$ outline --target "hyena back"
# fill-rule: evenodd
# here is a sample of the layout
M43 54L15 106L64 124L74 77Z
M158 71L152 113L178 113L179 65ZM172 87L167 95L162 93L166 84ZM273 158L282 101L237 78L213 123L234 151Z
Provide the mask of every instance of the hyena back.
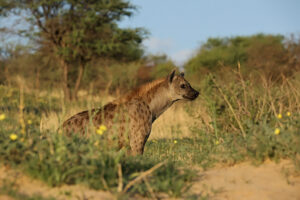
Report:
M101 125L105 125L110 130L113 128L117 130L118 138L118 144L119 148L125 147L128 140L129 142L130 151L132 155L143 154L145 144L151 132L152 123L168 108L175 102L182 99L193 100L197 98L199 94L199 92L192 88L188 82L184 78L184 74L176 75L174 69L167 77L151 82L136 89L114 101L107 104L102 108L98 109L94 109L89 112L85 111L79 113L66 120L63 124L63 131L68 134L74 133L87 134L87 128L91 120L95 128Z

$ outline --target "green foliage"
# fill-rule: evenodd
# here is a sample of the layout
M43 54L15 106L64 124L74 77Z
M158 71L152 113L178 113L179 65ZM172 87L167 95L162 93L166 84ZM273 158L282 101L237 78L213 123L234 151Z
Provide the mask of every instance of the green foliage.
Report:
M188 62L186 66L186 70L192 73L198 70L202 67L206 67L206 68L214 70L220 66L229 66L227 65L235 66L239 60L241 62L246 60L245 49L245 41L235 42L227 38L222 39L216 38L210 38L200 49L197 55Z
M99 57L111 57L121 59L136 59L140 57L142 53L140 46L145 33L143 29L139 28L133 29L122 29L117 26L117 22L123 19L123 17L131 17L136 8L127 1L120 0L114 1L96 1L83 4L81 2L64 0L57 0L53 1L1 1L1 8L0 15L5 16L10 12L16 15L27 12L27 21L38 31L33 35L40 37L43 48L52 48L47 51L52 52L69 62L76 60L86 61L91 59L95 55ZM24 33L32 32L31 28L23 30Z
M289 47L285 44L284 37L280 35L269 35L257 34L259 35L247 36L241 36L229 38L209 38L200 48L196 56L190 59L185 66L186 72L190 74L204 72L202 71L218 72L220 68L225 66L227 67L236 68L239 61L244 68L244 71L258 70L269 77L275 76L281 73L287 74L296 69L295 66L288 62L288 57L292 58ZM284 68L287 64L291 65L288 69ZM292 43L296 44L296 40Z
M8 13L19 17L26 14L25 20L32 26L24 26L24 30L20 30L20 34L29 37L38 44L34 46L38 46L39 52L43 52L45 57L50 57L59 63L54 66L59 66L62 70L62 83L65 99L70 100L76 99L82 78L83 72L89 62L96 58L100 58L108 60L129 61L139 60L143 54L143 50L141 44L147 33L143 28L120 28L117 23L125 17L131 17L136 8L128 1L124 0L102 1L94 1L86 2L67 0L39 1L30 0L28 1L20 1L16 0L10 2L4 1L0 1L0 7L4 6L0 11L0 16L7 17ZM72 74L73 79L70 80L70 71L77 72Z

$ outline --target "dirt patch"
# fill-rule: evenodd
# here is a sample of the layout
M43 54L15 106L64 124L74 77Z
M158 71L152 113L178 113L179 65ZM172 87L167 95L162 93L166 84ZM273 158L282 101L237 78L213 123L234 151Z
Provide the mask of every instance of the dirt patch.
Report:
M278 164L268 161L259 166L254 166L248 163L239 164L231 167L225 167L213 169L203 172L199 172L199 177L195 185L193 185L192 190L196 196L206 196L211 197L208 199L233 200L237 199L250 200L284 200L282 199L296 200L300 200L300 176L295 176L293 164L289 161L283 161Z
M12 200L14 199L6 195L0 195L0 200Z
M8 169L2 166L0 169L0 187L3 187L5 183L10 189L14 189L19 193L26 195L30 197L34 195L39 195L43 197L52 197L59 200L63 200L67 199L72 200L79 200L83 199L88 200L110 200L115 198L111 193L102 191L92 190L80 185L69 186L65 185L60 187L55 187L53 188L48 186L44 183L40 181L32 179L15 170ZM0 196L0 200L5 199L14 199L4 195Z

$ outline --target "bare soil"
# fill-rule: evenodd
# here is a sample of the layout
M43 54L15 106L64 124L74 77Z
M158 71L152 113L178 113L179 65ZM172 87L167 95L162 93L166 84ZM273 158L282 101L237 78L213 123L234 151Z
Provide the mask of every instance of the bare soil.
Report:
M247 200L283 200L287 199L292 200L300 200L300 178L299 174L296 174L292 162L285 160L277 164L271 161L267 161L261 165L257 166L248 163L244 163L229 167L219 167L203 172L199 172L199 177L196 183L193 185L192 190L198 196L208 196L208 199L225 200L236 200L240 199Z
M293 164L289 161L282 161L278 164L268 161L261 165L255 166L249 163L243 163L228 167L218 167L205 171L199 169L198 176L189 193L183 196L189 197L193 196L196 200L202 197L207 197L207 199L226 200L234 200L239 199L248 200L282 200L286 199L293 200L300 200L300 175L295 173ZM40 181L29 178L18 171L1 166L0 169L0 188L4 184L13 184L13 187L23 194L30 196L37 194L47 197L51 196L57 199L68 199L105 200L116 199L116 195L109 192L99 191L89 189L83 186L65 186L53 188L50 187ZM11 197L4 195L0 196L0 200L11 200Z
M27 196L40 195L44 197L52 197L59 200L63 200L68 199L73 200L108 200L115 199L112 193L108 193L110 192L92 190L87 188L83 186L77 185L70 186L66 185L59 187L50 187L44 183L38 180L34 180L15 170L9 169L5 167L0 167L0 188L4 184L8 184L13 185L13 189L17 190L19 193L27 195ZM0 196L0 200L9 200L14 199L4 195Z

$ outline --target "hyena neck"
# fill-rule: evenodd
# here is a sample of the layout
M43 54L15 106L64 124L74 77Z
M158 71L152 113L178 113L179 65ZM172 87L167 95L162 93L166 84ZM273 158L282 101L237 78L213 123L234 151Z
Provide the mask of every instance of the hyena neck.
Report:
M169 92L169 88L168 81L165 79L159 79L144 85L133 91L124 96L117 100L118 103L123 103L128 102L132 99L138 98L142 99L145 103L147 103L149 107L152 114L153 119L157 119L162 113L174 103L174 101L171 97L170 93Z
M171 98L169 98L168 92L165 88L165 92L164 89L160 89L163 91L157 91L157 93L149 100L145 102L149 105L149 106L154 119L156 119L171 106L174 102Z
M173 99L170 97L169 92L169 87L167 82L165 81L161 81L163 82L159 82L156 84L152 85L152 87L148 88L145 93L141 96L145 102L149 105L151 113L152 113L153 117L153 119L156 119L174 103Z

